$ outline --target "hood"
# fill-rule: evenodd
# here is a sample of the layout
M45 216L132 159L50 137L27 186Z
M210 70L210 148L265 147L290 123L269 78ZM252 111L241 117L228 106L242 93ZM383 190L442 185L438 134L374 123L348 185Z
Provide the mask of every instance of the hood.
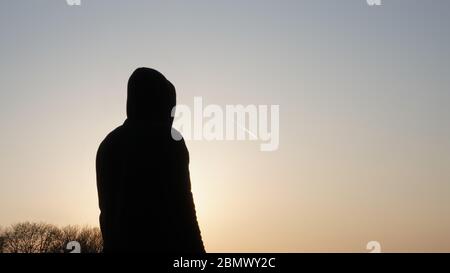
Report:
M172 109L176 104L176 92L174 86L159 72L150 68L138 68L132 74L128 82L127 109L127 116L130 121L142 121L166 125L171 125L173 121L171 114Z

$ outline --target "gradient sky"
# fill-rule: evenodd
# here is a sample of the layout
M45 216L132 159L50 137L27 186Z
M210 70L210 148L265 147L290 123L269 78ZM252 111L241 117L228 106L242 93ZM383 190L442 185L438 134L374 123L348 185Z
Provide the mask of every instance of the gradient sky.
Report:
M369 7L365 0L255 1L166 1L82 0L81 7L69 7L64 0L0 1L0 127L0 225L6 226L24 220L43 221L60 225L73 224L99 225L94 161L98 145L109 132L125 120L126 83L134 68L145 65L160 70L177 87L178 103L192 105L195 96L202 96L205 104L280 104L280 149L275 152L261 152L257 141L187 141L191 156L192 185L204 241L208 251L253 251L260 252L349 251L366 252L366 243L374 239L381 243L383 251L450 251L450 32L450 0L384 0L381 7Z

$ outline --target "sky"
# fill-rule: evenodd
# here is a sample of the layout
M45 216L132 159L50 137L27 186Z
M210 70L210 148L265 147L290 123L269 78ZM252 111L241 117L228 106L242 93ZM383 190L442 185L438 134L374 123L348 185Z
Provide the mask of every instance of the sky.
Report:
M22 221L43 221L59 225L75 224L97 226L99 214L95 178L95 157L98 146L105 136L125 120L126 82L135 68L143 66L158 69L176 86L178 104L193 105L195 97L203 97L203 104L232 105L280 105L279 149L271 152L260 151L258 142L189 140L191 178L198 218L207 252L367 252L366 242L377 240L385 252L409 251L413 252L450 251L450 32L450 2L446 0L383 0L381 6L370 6L363 0L268 1L264 0L226 1L168 1L82 0L81 6L68 6L65 0L0 1L0 225L5 226Z

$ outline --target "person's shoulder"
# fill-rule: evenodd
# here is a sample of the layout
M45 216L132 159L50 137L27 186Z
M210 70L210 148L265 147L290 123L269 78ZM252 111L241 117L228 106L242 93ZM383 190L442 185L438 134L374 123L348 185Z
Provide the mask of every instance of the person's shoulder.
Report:
M171 132L172 143L174 143L177 150L180 155L188 162L189 162L189 152L186 145L185 141L182 135L179 131L172 127Z
M124 128L122 124L121 126L120 126L116 128L107 135L100 144L98 151L98 153L104 152L110 148L119 144L120 144L124 134Z

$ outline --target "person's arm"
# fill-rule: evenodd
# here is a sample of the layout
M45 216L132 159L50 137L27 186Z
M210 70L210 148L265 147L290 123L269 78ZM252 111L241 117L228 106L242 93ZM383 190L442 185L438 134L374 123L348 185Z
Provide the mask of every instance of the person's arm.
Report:
M188 236L191 240L189 244L192 248L193 252L198 253L205 253L205 250L201 235L201 233L197 219L195 205L191 189L191 184L190 179L189 170L187 170L187 177L188 189L185 194L185 206L188 210L188 214L187 214L189 218L187 219L189 228L189 233L193 236Z
M110 243L112 238L111 233L112 233L111 226L110 206L108 205L111 203L110 199L112 198L111 185L111 179L110 170L108 167L108 162L109 158L108 151L104 142L100 146L97 153L96 162L96 170L98 198L100 211L100 218L99 216L100 228L102 233L103 243L103 251L106 252L110 249Z
M183 139L182 144L185 151L187 157L185 163L186 164L183 168L183 181L184 185L182 197L182 207L184 211L183 215L185 216L184 220L187 228L185 237L187 245L189 248L189 252L198 253L205 253L205 250L201 235L196 213L195 205L191 188L191 184L189 168L189 153Z

